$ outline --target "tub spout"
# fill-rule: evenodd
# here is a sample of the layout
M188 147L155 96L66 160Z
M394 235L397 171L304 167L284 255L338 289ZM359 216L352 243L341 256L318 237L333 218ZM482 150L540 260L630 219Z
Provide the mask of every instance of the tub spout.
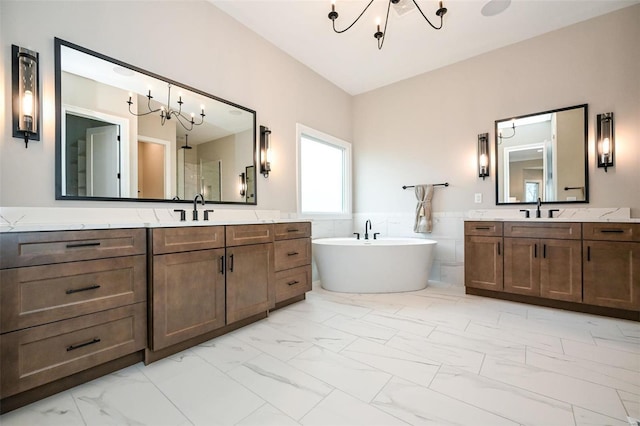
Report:
M369 239L369 235L368 231L372 229L371 225L371 221L369 220L368 219L365 223L365 228L364 239L367 240Z

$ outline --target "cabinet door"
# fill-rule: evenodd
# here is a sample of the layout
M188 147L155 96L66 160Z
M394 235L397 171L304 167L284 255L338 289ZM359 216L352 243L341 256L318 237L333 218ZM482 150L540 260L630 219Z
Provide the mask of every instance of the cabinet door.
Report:
M640 244L630 242L583 241L584 260L583 265L584 283L583 281L584 302L600 306L634 310L640 310Z
M540 296L552 299L576 302L582 302L582 246L580 241L572 240L565 240L548 239L539 241L542 245L542 258L540 266Z
M273 304L275 297L273 284L274 264L274 247L272 243L227 248L227 275L226 294L227 308L226 315L228 324L268 310Z
M539 240L527 238L504 238L504 291L507 292L535 296L540 296L540 258L542 254Z
M225 320L224 249L215 249L153 256L152 304L153 324L152 350L158 350L221 327L225 325Z
M467 235L465 238L465 286L470 287L499 291L503 291L503 272L502 237L479 236L475 235Z

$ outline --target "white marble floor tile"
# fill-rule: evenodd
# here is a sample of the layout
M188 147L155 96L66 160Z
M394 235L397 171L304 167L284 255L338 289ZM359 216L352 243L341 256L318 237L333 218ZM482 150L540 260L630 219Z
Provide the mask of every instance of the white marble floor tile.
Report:
M334 316L339 315L336 313L322 308L313 303L309 303L307 299L306 300L287 306L285 311L292 313L297 314L303 317L308 320L317 322L321 323Z
M394 314L389 314L378 312L373 312L362 318L363 321L385 327L403 331L426 337L437 327L432 323L428 323L422 320L408 317L401 317Z
M358 339L342 351L341 354L357 361L367 364L380 370L409 381L425 386L429 384L439 369L441 363L433 361L428 361L424 357L413 354L371 341L363 339Z
M626 410L628 416L638 419L640 419L640 394L638 394L622 391L618 391L618 393Z
M247 343L263 352L282 360L288 360L312 346L314 344L304 339L284 332L269 325L264 321L260 322L234 331L231 335L246 343Z
M150 424L167 425L187 425L192 424L169 400L135 365L71 389L72 394L85 422L90 425L119 425L123 424L140 425Z
M216 338L191 348L191 352L202 358L220 370L225 372L259 355L263 352L239 339L233 334L227 334Z
M480 374L491 379L524 389L597 412L618 419L624 419L626 412L615 389L572 377L510 361L487 356L484 361Z
M640 371L640 356L635 353L613 349L575 341L562 339L564 353L572 356L626 369L636 372Z
M560 338L543 334L532 332L528 332L524 330L517 330L501 327L503 326L490 326L490 325L471 322L465 331L495 339L499 339L511 342L558 353L563 353L562 343Z
M413 425L429 425L433 426L448 425L461 425L496 426L507 425L516 426L518 423L466 403L432 390L400 379L394 378L377 396L373 402L373 406L380 409Z
M437 343L461 348L479 352L489 355L518 362L525 363L525 344L513 343L498 339L489 338L466 331L460 331L442 328L439 327L428 336L427 340Z
M369 404L365 403L354 397L337 389L324 399L306 415L302 418L301 422L303 425L324 426L354 425L371 426L382 425L386 426L399 425L408 425L405 422L376 408Z
M419 320L434 326L443 326L458 330L465 330L469 323L470 319L467 317L459 315L449 310L444 310L440 308L418 309L411 307L406 307L397 312L395 315L399 317L408 318Z
M85 424L78 408L70 392L66 391L28 405L7 413L0 416L0 425L5 426L49 425L54 426L84 426Z
M235 425L242 426L295 426L300 424L284 413L271 405L266 403L247 417Z
M640 394L640 371L633 371L570 356L528 347L526 358L526 364L557 373L588 381L613 388L630 392Z
M620 332L616 333L603 330L599 330L591 332L594 337L594 340L597 346L605 347L618 350L630 352L640 355L640 338L625 336Z
M294 314L284 311L276 315L270 316L266 321L269 326L288 334L302 339L313 344L318 345L333 351L337 353L358 337L325 325L306 320Z
M456 369L448 367L442 367L429 387L434 390L506 418L523 425L557 426L574 425L573 413L570 405L523 389Z
M347 297L340 297L333 293L328 296L322 297L323 296L317 297L315 295L309 294L307 297L308 302L312 303L320 309L324 309L328 311L356 318L360 318L370 312L371 309L353 304Z
M446 344L435 343L424 338L407 333L400 332L387 343L387 346L421 356L430 361L434 361L445 365L454 367L477 374L480 370L481 365L485 355L480 352L466 349Z
M339 314L322 323L325 325L353 335L380 343L384 343L386 342L397 333L397 330L375 325L365 321L358 319L343 316Z
M226 373L277 408L297 421L334 389L321 381L271 356L263 354Z
M365 402L369 402L375 395L390 379L391 375L367 365L339 354L334 353L319 346L315 346L297 356L288 362L288 364L316 378Z
M617 325L620 330L624 336L629 337L640 339L640 323L631 321L620 321Z
M573 408L575 421L576 426L629 426L629 422L622 420L614 419L610 417L579 407L574 406Z
M164 359L145 367L142 371L172 402L195 425L221 424L222 425L233 424L241 420L264 404L265 401L249 390L231 379L201 358L191 353L182 353L177 356Z
M554 322L543 320L525 319L518 315L508 314L502 314L498 323L502 328L516 330L520 330L553 336L558 338L577 341L589 344L594 344L593 338L589 330L583 327L575 326L567 326L560 322Z

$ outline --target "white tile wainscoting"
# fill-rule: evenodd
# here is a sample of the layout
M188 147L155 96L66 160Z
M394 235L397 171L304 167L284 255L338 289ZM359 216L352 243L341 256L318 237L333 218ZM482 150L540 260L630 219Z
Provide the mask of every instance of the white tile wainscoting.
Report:
M392 294L347 294L327 292L316 286L307 299L271 313L270 317L147 366L141 363L0 416L1 425L180 425L453 425L630 426L632 418L640 418L640 323L466 295L461 286L432 283L428 288L416 292Z

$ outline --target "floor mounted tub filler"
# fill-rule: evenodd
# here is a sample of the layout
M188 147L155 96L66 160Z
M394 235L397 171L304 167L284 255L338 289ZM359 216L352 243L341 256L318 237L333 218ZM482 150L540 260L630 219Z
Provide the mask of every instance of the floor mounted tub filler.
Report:
M427 285L437 241L415 238L387 238L372 240L349 238L323 238L313 240L313 251L322 287L330 291L349 293L388 293L413 291L424 289Z

